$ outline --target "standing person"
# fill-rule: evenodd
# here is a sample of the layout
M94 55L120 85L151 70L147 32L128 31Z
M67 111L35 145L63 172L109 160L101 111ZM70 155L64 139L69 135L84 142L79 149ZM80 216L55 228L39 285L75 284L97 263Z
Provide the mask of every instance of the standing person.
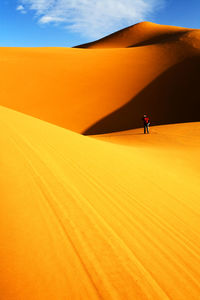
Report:
M149 127L150 123L149 118L145 113L142 119L144 123L144 134L146 134L146 131L149 135Z

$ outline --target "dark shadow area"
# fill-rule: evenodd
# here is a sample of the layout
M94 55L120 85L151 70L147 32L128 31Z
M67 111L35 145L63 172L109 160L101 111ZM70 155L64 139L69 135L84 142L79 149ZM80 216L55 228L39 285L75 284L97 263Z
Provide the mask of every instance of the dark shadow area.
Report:
M138 47L151 45L156 44L161 44L167 42L173 42L177 40L181 37L186 33L188 32L188 30L186 31L178 32L171 34L173 33L160 34L162 35L157 36L152 38L136 44L131 45L126 48Z
M86 130L83 134L87 135L91 135L108 133L127 130L142 127L143 125L141 119L144 113L147 113L150 117L151 125L161 125L175 123L179 123L200 121L200 57L199 56L188 58L169 69L158 77L125 105L99 121Z

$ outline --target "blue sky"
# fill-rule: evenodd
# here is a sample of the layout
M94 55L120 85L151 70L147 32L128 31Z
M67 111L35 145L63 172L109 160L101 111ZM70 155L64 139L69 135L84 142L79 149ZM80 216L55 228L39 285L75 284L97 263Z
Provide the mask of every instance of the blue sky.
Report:
M200 0L98 0L0 0L0 46L14 47L47 47L51 46L58 47L69 47L94 40L102 37L112 32L141 21L149 21L161 24L165 24L193 28L200 28Z

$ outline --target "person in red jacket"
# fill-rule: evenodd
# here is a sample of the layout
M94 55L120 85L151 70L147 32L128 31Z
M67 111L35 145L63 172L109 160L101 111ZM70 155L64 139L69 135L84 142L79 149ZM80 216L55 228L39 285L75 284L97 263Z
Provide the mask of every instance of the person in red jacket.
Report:
M142 119L144 123L144 134L146 134L146 131L149 135L149 127L150 123L149 118L145 113Z

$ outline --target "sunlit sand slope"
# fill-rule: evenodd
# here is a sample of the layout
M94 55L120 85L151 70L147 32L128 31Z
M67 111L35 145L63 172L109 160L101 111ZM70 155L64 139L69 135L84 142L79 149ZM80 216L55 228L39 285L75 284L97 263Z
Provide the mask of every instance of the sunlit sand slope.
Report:
M197 96L199 92L200 62L200 30L181 29L176 27L154 25L141 23L112 36L112 42L116 41L117 45L125 47L124 40L129 44L133 42L133 37L138 36L136 43L142 43L141 47L125 48L101 49L38 48L0 48L0 104L41 119L75 131L87 134L95 134L136 128L141 126L141 118L144 113L149 113L155 125L161 124L194 121L199 121L199 100ZM151 37L154 41L146 42Z
M140 300L147 299L199 299L200 291L200 218L199 151L200 123L194 123L174 128L177 134L172 134L174 127L154 127L154 141L162 139L162 133L166 134L175 144L163 139L166 149L158 149L149 140L150 135L145 135L145 144L138 142L137 134L131 138L136 138L136 145L129 147L85 137L14 111L1 107L0 112L1 134L1 166L0 181L1 185L0 218L1 222L0 231L1 236L0 259L1 270L0 275L1 300L49 299L136 299ZM188 132L194 136L191 140Z

